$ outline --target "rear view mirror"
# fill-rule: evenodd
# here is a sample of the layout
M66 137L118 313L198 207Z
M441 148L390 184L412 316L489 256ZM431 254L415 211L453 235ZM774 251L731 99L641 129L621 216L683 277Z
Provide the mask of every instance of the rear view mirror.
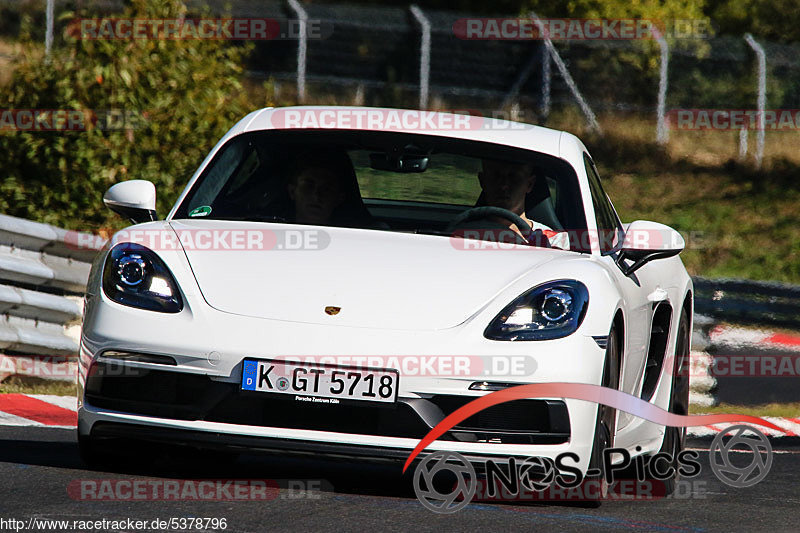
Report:
M418 173L423 172L427 169L429 160L427 156L403 154L370 153L370 165L372 169L394 172L405 173Z
M135 223L139 223L157 220L156 209L156 188L151 182L144 180L130 180L115 184L108 189L103 198L104 204L111 210Z

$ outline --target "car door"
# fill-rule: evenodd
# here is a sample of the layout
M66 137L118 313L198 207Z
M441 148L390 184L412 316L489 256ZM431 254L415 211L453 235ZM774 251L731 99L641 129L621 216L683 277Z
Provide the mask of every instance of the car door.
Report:
M625 304L624 312L626 317L625 345L621 370L621 390L630 394L639 395L649 342L651 321L653 316L653 302L647 298L652 294L657 294L658 282L655 269L649 269L647 264L630 276L625 276L616 262L617 252L624 238L623 227L615 210L603 188L595 165L586 153L584 159L595 215L601 252L601 259L621 290ZM632 419L631 415L620 413L619 428L623 427Z

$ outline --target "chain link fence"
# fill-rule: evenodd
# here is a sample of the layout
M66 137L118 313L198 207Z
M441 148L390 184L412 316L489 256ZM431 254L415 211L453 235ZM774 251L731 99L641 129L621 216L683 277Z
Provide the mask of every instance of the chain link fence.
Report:
M520 108L526 110L525 120L545 120L549 112L577 106L591 127L593 113L628 112L653 118L653 138L667 143L670 110L694 109L729 110L800 110L800 46L765 42L756 38L729 36L691 39L667 38L662 49L655 40L554 40L550 53L543 39L466 39L453 29L471 14L404 7L347 4L303 3L275 0L189 0L188 16L200 15L271 18L281 22L282 38L257 42L248 64L248 75L255 80L273 79L279 100L383 106L494 110L508 117ZM70 8L77 16L100 17L118 13L124 8L122 0L0 0L0 36L13 37L22 27L23 14L33 19L32 35L45 41L47 3L53 2L55 22L53 47L63 43L67 22L62 14ZM748 130L764 129L764 123L740 132L740 157L746 153ZM300 12L307 16L309 30L298 36ZM759 48L764 52L765 68L759 80L758 60ZM763 133L759 133L756 160L760 164L763 148ZM515 19L520 14L497 14ZM663 90L659 107L659 84Z

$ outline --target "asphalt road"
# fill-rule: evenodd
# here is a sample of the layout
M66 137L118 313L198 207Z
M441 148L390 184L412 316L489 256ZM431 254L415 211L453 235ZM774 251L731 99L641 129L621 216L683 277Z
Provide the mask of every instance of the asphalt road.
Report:
M88 470L80 461L73 430L2 427L0 431L0 519L28 520L32 517L75 520L147 520L183 517L226 518L227 532L309 531L474 531L551 530L598 531L632 529L643 531L797 531L800 492L797 482L800 475L800 444L795 440L780 439L772 442L777 451L770 473L758 486L739 490L720 483L709 468L707 451L700 454L702 470L689 497L655 501L610 501L595 509L563 504L471 504L465 509L451 515L438 515L421 507L410 488L410 482L397 474L400 468L244 455L221 475L198 467L178 471L154 457L144 457L108 472ZM196 501L98 501L82 499L74 489L79 480L184 479L207 479L213 477L231 479L276 479L282 487L273 500L256 502L246 501L204 502ZM321 489L304 494L295 480L322 480ZM710 441L692 440L688 446L707 450Z
M793 361L800 356L797 351L768 347L736 346L711 346L707 352L718 361L720 371L715 376L717 380L717 387L713 394L719 402L737 405L758 405L770 403L781 403L800 402L800 374L800 364L792 365L791 372L786 372L780 377L769 375L757 371L752 376L748 370L751 360L771 358L780 361L779 356L791 356ZM735 361L741 364L739 371L733 366ZM781 367L776 361L776 369Z

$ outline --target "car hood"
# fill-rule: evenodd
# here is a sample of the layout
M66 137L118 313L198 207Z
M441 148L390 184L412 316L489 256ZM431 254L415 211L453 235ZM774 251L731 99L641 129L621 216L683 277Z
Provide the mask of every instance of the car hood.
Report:
M372 230L212 220L172 220L170 224L179 237L203 296L210 306L224 312L262 318L357 327L410 330L433 330L457 326L479 311L503 289L529 271L569 252L517 246L506 249L464 250L457 240L440 236L420 235ZM208 250L209 232L218 236L227 230L249 233L239 244L253 242L253 246L231 246L235 242L229 233Z

